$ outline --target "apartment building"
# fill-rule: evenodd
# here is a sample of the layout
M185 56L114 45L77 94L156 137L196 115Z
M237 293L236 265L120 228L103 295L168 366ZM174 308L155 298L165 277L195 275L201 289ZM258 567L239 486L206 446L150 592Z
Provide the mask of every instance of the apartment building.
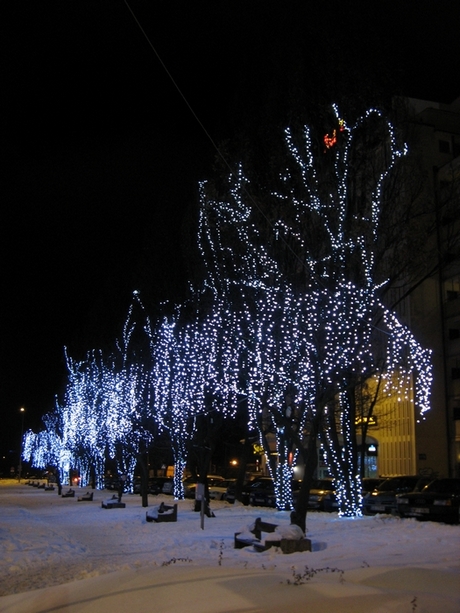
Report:
M412 120L417 133L417 147L427 178L426 185L433 208L433 259L428 266L434 270L404 301L402 320L407 323L419 342L432 350L433 370L432 406L421 421L414 403L413 390L409 390L409 397L400 401L391 398L379 405L374 427L369 427L369 432L377 441L377 462L370 463L378 474L438 474L444 476L460 477L460 252L459 245L460 223L460 97L450 104L410 99L409 105L413 113ZM419 249L427 249L426 245L420 243Z

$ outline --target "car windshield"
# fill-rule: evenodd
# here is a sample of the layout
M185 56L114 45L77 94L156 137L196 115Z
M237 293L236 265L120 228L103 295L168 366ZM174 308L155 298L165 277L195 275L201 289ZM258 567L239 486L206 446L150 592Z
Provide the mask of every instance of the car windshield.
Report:
M216 484L217 487L227 488L234 484L234 481L230 480L223 480L217 483Z
M419 480L419 477L402 477L400 478L392 478L388 479L378 486L377 491L382 492L394 491L395 492L408 492L413 490L416 486Z
M460 494L460 479L438 479L433 481L425 487L423 491L426 491L440 493L453 493Z
M211 477L207 479L208 483L208 485L221 485L224 481L224 479L222 478L215 477Z
M258 488L266 487L271 485L273 483L268 479L266 480L257 480L249 484L249 485L251 489Z
M362 482L363 489L365 489L368 491L370 491L376 488L382 483L381 479L375 478L364 478Z

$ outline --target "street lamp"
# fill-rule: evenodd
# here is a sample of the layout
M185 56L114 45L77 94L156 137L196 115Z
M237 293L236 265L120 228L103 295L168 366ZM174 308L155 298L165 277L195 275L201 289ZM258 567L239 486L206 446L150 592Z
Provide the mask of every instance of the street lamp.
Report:
M21 407L20 409L21 417L21 429L20 450L19 462L18 473L18 480L20 483L22 471L22 456L23 446L24 424L24 420L25 408Z

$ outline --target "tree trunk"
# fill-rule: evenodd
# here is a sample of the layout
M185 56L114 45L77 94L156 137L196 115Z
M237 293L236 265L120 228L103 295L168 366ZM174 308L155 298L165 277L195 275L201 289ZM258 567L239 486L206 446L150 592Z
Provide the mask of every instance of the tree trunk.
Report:
M306 521L310 491L313 481L313 477L317 468L318 460L317 445L317 440L319 417L315 415L311 422L311 426L308 441L308 445L306 450L303 448L299 450L304 460L305 466L304 474L298 495L295 510L291 514L291 523L299 526L305 534L306 530Z
M148 507L148 463L146 460L147 453L145 454L139 454L138 459L139 464L141 469L141 494L142 506L143 508Z

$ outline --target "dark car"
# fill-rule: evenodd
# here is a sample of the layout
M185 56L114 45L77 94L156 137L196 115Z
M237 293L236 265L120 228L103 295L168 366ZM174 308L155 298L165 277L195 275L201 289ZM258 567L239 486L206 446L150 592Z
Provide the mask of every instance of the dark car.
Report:
M137 476L134 477L133 488L133 493L136 494L140 494L141 492L141 477Z
M326 492L322 499L323 510L327 512L333 512L339 510L339 504L336 493L335 488ZM385 479L379 478L362 478L362 486L361 493L363 497L367 494L375 490ZM323 489L327 490L328 485L327 483L323 485ZM331 483L329 487L334 487Z
M276 499L274 483L273 479L266 477L268 478L262 478L255 481L249 491L249 504L252 506L257 506L276 507Z
M173 485L173 479L170 477L162 476L153 477L149 478L148 490L150 494L157 495L161 493L171 493L171 489Z
M256 477L244 483L243 486L241 496L241 502L246 505L248 505L250 501L250 494L258 488L261 488L268 483L273 483L273 480L269 477L264 477ZM226 495L226 500L230 503L234 503L236 498L236 483L228 487Z
M119 485L119 480L117 476L113 475L106 475L104 479L104 488L110 490L114 490L118 489Z
M362 496L366 496L365 495L370 493L376 489L384 480L383 478L365 477L362 480Z
M257 484L249 493L249 504L253 506L259 506L276 507L276 499L275 488L273 480L267 477ZM292 480L291 485L292 501L295 506L301 485L301 480Z
M104 480L104 489L119 491L122 486L124 491L126 493L130 491L130 484L127 479L123 480L119 476L115 475L107 475Z
M308 503L308 508L312 510L317 510L330 512L338 509L338 504L335 492L334 480L331 478L323 478L313 482L310 492Z
M420 492L423 487L429 483L432 479L413 475L411 476L405 476L391 477L386 479L375 489L371 492L365 495L363 499L363 513L366 515L373 515L378 513L389 514L397 514L396 501L396 497L401 494L406 494L410 492Z
M460 501L460 479L448 478L436 479L424 487L421 492L414 492L397 496L396 502L398 514L402 517L414 517L421 520L427 520L438 521L448 523L459 523Z
M148 480L148 494L157 495L161 493L171 493L168 491L166 491L172 482L172 478L163 476L156 477L150 477ZM141 494L141 477L135 477L133 488L133 492L136 494Z

